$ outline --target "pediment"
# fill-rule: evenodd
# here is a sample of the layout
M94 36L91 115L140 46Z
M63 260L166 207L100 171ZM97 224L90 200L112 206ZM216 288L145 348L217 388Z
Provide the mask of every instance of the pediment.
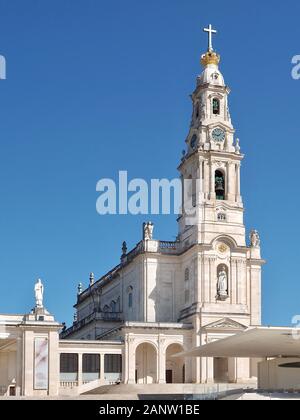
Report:
M219 330L217 329L224 330L239 330L239 331L247 329L248 328L244 325L233 320L229 318L225 318L223 319L207 325L203 327L206 330Z

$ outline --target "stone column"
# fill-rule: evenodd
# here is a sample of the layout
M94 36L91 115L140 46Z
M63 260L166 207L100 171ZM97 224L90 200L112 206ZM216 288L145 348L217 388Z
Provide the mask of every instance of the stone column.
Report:
M261 325L261 267L259 266L252 266L251 269L251 325Z
M162 337L159 341L158 354L157 353L158 361L157 382L160 384L165 384L166 382L166 353L164 347L165 343L165 339L163 338Z
M227 199L230 201L235 201L235 194L234 190L235 184L235 177L233 173L233 169L234 167L232 163L228 161L227 166Z
M196 263L197 267L196 272L196 276L195 280L196 284L196 301L197 303L201 303L202 301L202 282L203 280L202 275L203 263L202 256L199 256L198 254L198 259Z
M199 189L198 198L198 202L197 204L201 203L204 198L205 187L204 168L204 164L205 164L203 159L200 159L199 162L199 167L198 171L199 177L198 175L199 181Z
M78 379L77 377L78 382L78 386L81 386L83 383L83 379L82 364L82 360L83 356L82 353L79 353L78 356Z
M207 363L207 383L209 384L213 384L214 382L214 358L210 357L208 357L207 359L206 357Z
M238 302L238 293L237 274L236 260L235 258L231 258L231 290L230 295L231 303L233 304L237 304Z
M24 355L23 362L24 360L23 369L23 396L33 396L33 391L34 383L33 385L34 375L34 335L33 331L24 331L23 340L24 338Z
M237 196L236 198L237 202L241 203L241 194L240 185L241 187L240 178L240 171L241 165L239 162L236 166L236 192Z
M103 383L105 382L105 354L101 353L100 356L100 380L104 382ZM125 372L124 373L124 368L122 369L123 371L123 376ZM122 360L124 359L123 357Z
M242 358L237 358L236 361L236 379L237 383L243 383L250 379L250 359Z
M210 302L214 302L217 294L217 282L216 263L216 259L215 257L211 257L210 260Z
M49 395L53 396L57 396L59 392L60 378L60 364L59 343L59 339L58 330L48 332L49 334L49 389Z
M191 359L190 360L190 368L192 368L192 371L190 375L188 375L195 384L201 383L201 360L203 359L197 358L193 358ZM201 344L201 325L200 320L198 315L196 315L193 320L193 325L194 327L193 332L193 336L192 340L191 347L199 347ZM188 372L186 370L186 378Z
M127 371L126 379L126 383L129 384L135 384L136 382L135 378L136 362L136 356L135 341L133 337L127 337L127 345L126 352L127 356L126 358L127 366L126 373Z
M235 358L228 358L228 374L229 378L228 378L230 383L236 383L237 381L237 359Z
M241 304L246 305L247 303L247 284L246 265L246 261L242 259L241 258L238 262L238 276L240 280L241 300Z
M16 364L16 396L21 396L22 394L22 380L23 374L22 370L23 364L23 333L22 336L18 337L17 339Z
M215 186L215 165L212 161L210 167L210 198L211 200L215 200L216 199Z
M203 300L205 303L209 303L210 299L210 257L208 256L206 256L203 258L204 262L204 273L203 290L202 294Z
M209 166L209 162L206 160L204 163L204 192L205 198L208 198L210 189L210 177Z

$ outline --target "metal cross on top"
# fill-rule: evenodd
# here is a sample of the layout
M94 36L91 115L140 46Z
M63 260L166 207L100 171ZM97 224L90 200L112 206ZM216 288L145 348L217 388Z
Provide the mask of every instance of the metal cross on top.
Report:
M217 31L213 29L211 23L208 28L204 28L204 32L207 32L209 34L208 39L208 50L209 52L213 51L212 40L212 38L213 34L217 34Z

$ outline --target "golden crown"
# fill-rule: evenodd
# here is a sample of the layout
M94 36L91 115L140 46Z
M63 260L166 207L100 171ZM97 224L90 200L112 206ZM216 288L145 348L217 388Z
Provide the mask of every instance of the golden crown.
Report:
M213 51L207 51L206 53L201 56L201 65L205 67L210 64L218 65L220 62L220 55Z

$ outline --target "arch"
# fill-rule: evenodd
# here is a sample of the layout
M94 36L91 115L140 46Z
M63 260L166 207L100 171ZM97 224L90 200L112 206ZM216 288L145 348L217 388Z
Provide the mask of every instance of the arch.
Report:
M157 383L157 368L158 352L156 347L153 343L145 341L145 342L141 343L136 347L135 354L136 374L135 376L137 384L152 384Z
M220 115L220 99L219 99L215 97L212 100L212 110L214 115Z
M211 242L211 244L215 249L216 244L219 242L224 242L231 250L236 248L238 247L237 243L234 238L225 235L221 235L217 237Z
M175 358L173 356L184 351L183 345L179 343L172 343L167 347L166 352L166 382L169 383L180 384L185 383L185 360L183 357Z
M216 199L219 200L225 200L226 198L226 178L225 173L221 170L219 169L215 171L215 187Z
M105 305L103 309L103 312L107 312L106 313L110 311L110 307L107 305Z

